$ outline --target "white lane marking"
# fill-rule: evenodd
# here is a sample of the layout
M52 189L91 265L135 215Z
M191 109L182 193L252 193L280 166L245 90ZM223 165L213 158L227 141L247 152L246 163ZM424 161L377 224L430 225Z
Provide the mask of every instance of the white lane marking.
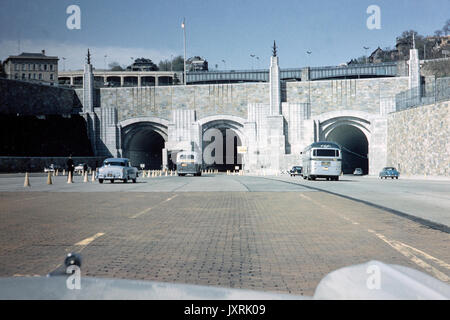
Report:
M448 269L448 264L424 252L410 246L406 245L399 241L388 239L385 236L370 229L368 229L369 232L374 234L380 239L402 254L413 262L433 275L438 279L445 282L449 282L450 280L449 276L448 276L427 263L412 253L411 250L419 253L431 260Z
M353 224L354 225L359 225L359 223L337 212L331 208L324 205L301 193L300 196L306 199L323 208L332 212L343 219Z
M129 217L131 219L135 219L139 217L153 209L153 207L150 207L134 215ZM170 201L177 196L176 194L174 195L173 196L168 198L161 202L162 203Z
M85 239L75 244L75 246L86 246L90 244L91 242L100 237L104 235L105 234L100 232L91 237Z

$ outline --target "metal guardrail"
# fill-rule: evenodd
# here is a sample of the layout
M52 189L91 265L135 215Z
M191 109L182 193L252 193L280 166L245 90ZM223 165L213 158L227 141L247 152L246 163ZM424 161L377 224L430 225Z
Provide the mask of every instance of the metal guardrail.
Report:
M310 67L312 68L296 68L280 69L280 77L282 80L295 79L301 80L303 76L309 76L309 80L316 80L334 78L369 76L381 77L382 76L397 76L397 62L385 62L387 63L367 64L356 64L340 66ZM257 70L223 70L209 71L187 72L187 83L199 83L235 81L240 81L269 82L269 69L259 69Z
M395 99L396 105L396 111L399 111L418 106L426 105L436 103L441 101L450 100L450 77L446 77L444 78L438 78L433 82L429 84L422 86L420 90L414 88L401 92L397 94Z

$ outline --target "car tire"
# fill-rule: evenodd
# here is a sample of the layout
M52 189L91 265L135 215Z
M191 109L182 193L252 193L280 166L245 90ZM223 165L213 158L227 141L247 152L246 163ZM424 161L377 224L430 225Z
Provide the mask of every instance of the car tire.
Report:
M114 183L114 179L111 179L110 182L113 183Z
M133 181L131 182L136 183L136 178L131 180Z
M103 179L100 179L98 180L101 185L103 183Z
M127 183L128 181L128 179L123 179L123 183Z

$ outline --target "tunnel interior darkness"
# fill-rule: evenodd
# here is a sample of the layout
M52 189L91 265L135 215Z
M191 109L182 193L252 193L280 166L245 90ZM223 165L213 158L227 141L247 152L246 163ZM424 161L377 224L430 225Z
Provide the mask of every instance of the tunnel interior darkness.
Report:
M328 135L326 139L328 141L337 143L343 148L342 153L342 169L344 173L353 173L355 168L362 168L364 174L368 174L368 142L364 133L357 127L350 125L342 125L333 129Z
M145 164L145 169L162 169L162 150L165 144L164 138L150 127L143 127L127 134L133 135L128 139L124 149L124 156L130 159L131 164L139 169L140 164Z
M214 127L222 132L222 153L223 155L221 163L206 164L204 160L204 168L222 171L232 170L238 170L242 169L242 155L237 153L237 147L242 145L241 140L234 130L229 128L223 127ZM215 142L214 135L210 141L203 141L203 147L204 157L207 156L205 152L205 148L211 143ZM211 153L211 157L216 157L216 150L214 149ZM233 150L227 153L227 144L228 146L228 151ZM237 166L239 169L234 168Z

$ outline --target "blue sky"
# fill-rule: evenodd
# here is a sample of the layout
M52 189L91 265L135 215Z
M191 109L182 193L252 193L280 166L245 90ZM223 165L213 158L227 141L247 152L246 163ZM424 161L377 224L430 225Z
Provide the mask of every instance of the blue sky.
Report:
M359 0L306 1L302 0L257 1L243 0L218 1L214 0L160 0L112 1L97 0L93 1L57 0L0 0L0 59L5 59L9 55L18 53L20 39L20 51L35 52L45 49L47 54L66 58L65 69L81 69L87 47L91 48L94 66L100 69L114 60L125 66L131 63L131 57L147 57L157 63L163 59L183 53L183 35L181 27L182 18L186 17L187 46L188 56L199 55L207 59L212 70L217 63L220 69L237 69L268 68L273 40L277 41L281 68L307 66L335 65L365 54L364 46L370 47L370 51L378 47L395 46L395 37L405 30L413 29L424 35L431 35L450 18L450 0L397 0L393 1ZM79 5L81 10L81 30L69 30L66 26L66 8L73 4ZM366 27L367 7L374 4L381 8L381 30L370 30ZM260 57L259 61L250 57L250 53ZM306 54L308 50L313 52L310 56Z

